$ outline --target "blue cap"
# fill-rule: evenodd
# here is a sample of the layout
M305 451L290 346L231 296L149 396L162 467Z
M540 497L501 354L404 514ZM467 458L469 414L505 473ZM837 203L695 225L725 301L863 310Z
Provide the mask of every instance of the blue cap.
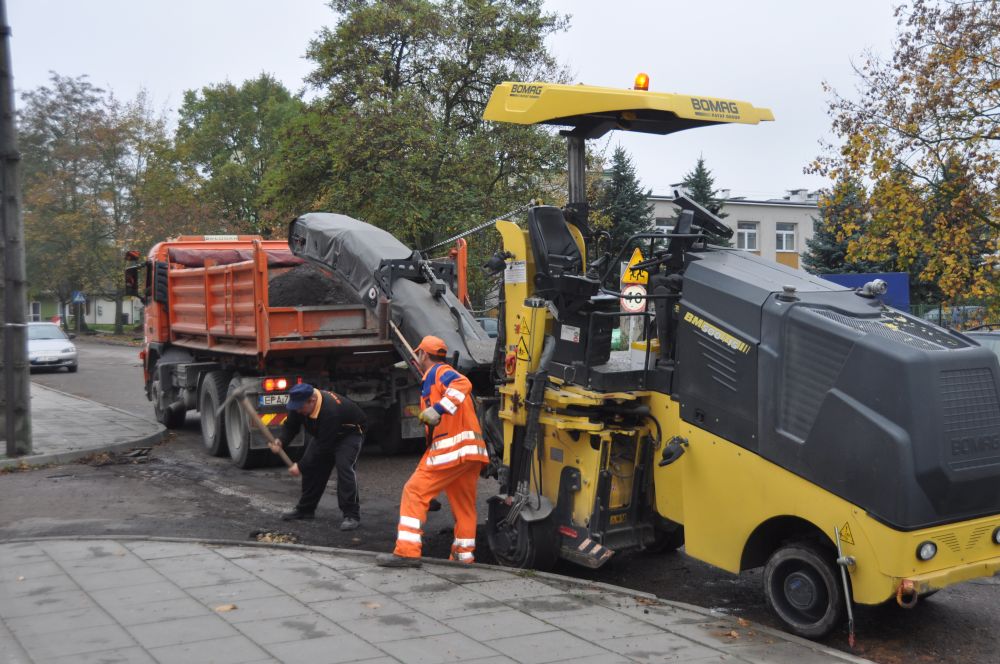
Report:
M305 383L300 383L292 387L289 392L289 400L286 406L288 411L295 411L301 408L308 400L312 396L314 389L312 385Z

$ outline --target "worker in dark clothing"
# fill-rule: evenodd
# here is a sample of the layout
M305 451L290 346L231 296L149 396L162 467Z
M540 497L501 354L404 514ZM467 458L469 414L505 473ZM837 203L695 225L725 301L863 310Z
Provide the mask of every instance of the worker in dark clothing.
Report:
M276 449L294 438L303 426L309 437L305 451L300 461L289 468L289 474L302 478L302 494L294 510L282 515L285 520L312 519L333 470L336 465L338 504L344 517L339 530L346 531L357 529L360 524L360 500L356 472L357 460L363 443L366 417L361 408L350 399L332 392L315 389L312 385L302 383L290 389L287 407L289 414L275 443Z

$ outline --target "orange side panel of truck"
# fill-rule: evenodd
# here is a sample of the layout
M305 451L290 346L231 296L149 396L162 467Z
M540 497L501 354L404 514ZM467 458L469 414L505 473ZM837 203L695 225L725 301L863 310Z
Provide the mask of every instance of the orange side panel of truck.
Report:
M279 241L266 241L256 236L240 236L231 240L209 240L195 235L157 244L150 252L151 265L170 261L172 249L182 249L188 256L204 254L203 266L193 267L171 262L167 271L167 304L153 301L151 292L146 315L146 342L164 342L202 352L255 356L263 370L267 358L286 354L341 349L347 352L385 350L393 348L388 333L388 305L384 300L375 312L360 304L289 307L268 306L268 256L291 256L286 243ZM226 253L248 259L224 263L211 257Z

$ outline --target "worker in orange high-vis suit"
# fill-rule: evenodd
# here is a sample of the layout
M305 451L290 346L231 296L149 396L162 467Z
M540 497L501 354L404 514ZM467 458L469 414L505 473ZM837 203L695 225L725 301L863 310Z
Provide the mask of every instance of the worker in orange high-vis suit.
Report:
M431 500L443 490L446 494L455 519L454 538L450 559L468 563L474 562L475 539L477 522L476 505L477 481L484 464L488 463L488 455L475 409L470 380L445 363L447 351L445 341L433 336L426 336L415 351L419 369L424 371L420 419L428 428L428 446L416 469L403 488L395 549L392 554L380 554L377 558L377 565L388 567L416 567L421 564L422 530Z

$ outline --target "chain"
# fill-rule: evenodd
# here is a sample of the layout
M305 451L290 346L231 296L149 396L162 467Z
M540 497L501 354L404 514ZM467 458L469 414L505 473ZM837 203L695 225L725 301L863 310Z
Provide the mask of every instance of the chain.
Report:
M521 213L536 205L536 201L533 198L529 203L518 208L505 213L490 220L482 223L472 228L443 241L421 250L420 253L425 254L436 249L450 244L458 240L481 231L496 223L496 222Z

